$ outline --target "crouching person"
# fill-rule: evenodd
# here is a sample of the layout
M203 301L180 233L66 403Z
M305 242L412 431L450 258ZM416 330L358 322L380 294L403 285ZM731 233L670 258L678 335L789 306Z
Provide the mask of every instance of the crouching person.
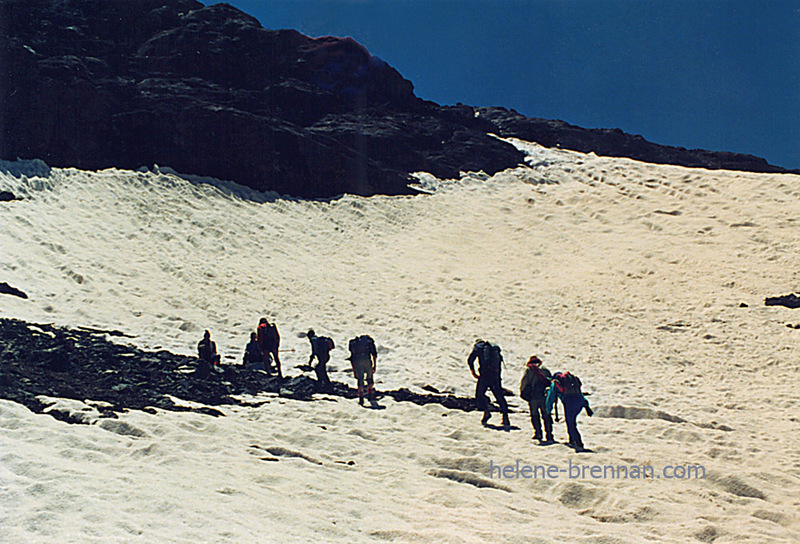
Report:
M199 364L196 370L196 375L201 378L206 378L210 373L212 366L219 365L220 361L220 357L217 353L216 343L211 340L210 333L207 329L204 333L203 339L197 344Z

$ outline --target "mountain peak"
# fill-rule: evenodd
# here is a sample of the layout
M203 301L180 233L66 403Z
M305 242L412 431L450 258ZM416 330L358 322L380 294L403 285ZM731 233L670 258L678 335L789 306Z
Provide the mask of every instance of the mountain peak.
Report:
M0 159L39 158L52 165L93 169L163 164L182 172L234 180L250 187L306 197L327 197L339 194L409 193L409 172L427 171L441 177L453 177L463 170L482 170L492 173L521 163L521 153L486 133L521 137L574 149L650 160L663 155L676 164L778 171L764 161L694 153L684 161L680 152L655 152L664 148L618 133L604 133L541 120L531 120L507 110L440 106L415 97L413 84L352 38L327 37L311 38L292 30L265 30L256 19L225 3L207 6L193 0L142 0L135 2L108 2L104 0L0 0L0 105ZM645 142L648 153L635 155Z

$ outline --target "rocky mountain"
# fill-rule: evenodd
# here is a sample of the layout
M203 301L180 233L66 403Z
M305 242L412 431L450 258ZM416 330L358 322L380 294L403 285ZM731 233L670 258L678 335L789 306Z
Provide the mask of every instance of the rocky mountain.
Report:
M444 107L415 97L412 83L351 38L310 38L292 30L266 30L252 17L226 4L207 6L193 0L0 0L0 159L39 158L51 165L87 169L167 165L178 171L233 180L250 187L304 197L328 197L347 192L359 194L408 194L409 172L428 171L439 177L455 177L460 171L481 170L491 173L519 164L523 157L515 148L489 135L513 136L551 146L664 163L765 172L783 171L756 157L660 146L617 130L588 130L557 121L528 118L503 108Z

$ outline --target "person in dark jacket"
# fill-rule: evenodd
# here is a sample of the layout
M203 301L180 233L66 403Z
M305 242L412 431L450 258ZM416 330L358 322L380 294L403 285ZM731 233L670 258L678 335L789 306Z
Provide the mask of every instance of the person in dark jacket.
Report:
M317 336L314 330L310 329L306 334L311 344L312 351L308 363L309 367L316 356L318 362L314 369L319 383L323 390L327 392L333 392L333 385L328 376L326 365L330 358L330 352L335 346L331 338L323 336Z
M506 429L510 428L509 413L508 407L501 384L501 373L502 357L499 346L477 339L467 360L468 365L473 376L477 381L475 397L478 409L483 411L482 424L486 425L491 417L489 400L486 394L486 390L491 390L503 415L503 425ZM479 369L476 373L474 365L476 358L479 363Z
M584 407L588 416L592 417L593 413L588 401L582 393L580 379L568 372L558 372L553 375L552 384L547 395L545 408L548 414L559 398L562 402L569 440L568 445L572 447L577 451L583 451L584 447L582 439L577 427L577 417Z
M361 335L349 341L350 360L353 372L358 384L359 405L364 405L364 393L366 384L366 394L371 403L375 403L374 380L374 374L376 370L377 362L377 352L374 340L369 335Z
M272 362L275 362L276 371L279 378L283 378L279 353L280 336L276 324L268 322L266 318L261 317L257 330L257 338L267 372L271 373Z
M260 369L265 370L263 362L263 357L257 339L257 334L253 331L250 336L250 341L246 346L243 360L243 364L250 369Z
M528 361L520 385L520 396L529 403L531 421L534 431L533 439L543 441L542 428L544 422L545 440L546 444L554 442L552 427L552 419L545 407L546 396L551 379L551 373L544 367L542 361L534 354Z
M218 365L220 361L220 357L217 353L216 343L210 339L210 332L206 330L202 339L197 345L199 364L196 373L201 377L207 377L213 365Z

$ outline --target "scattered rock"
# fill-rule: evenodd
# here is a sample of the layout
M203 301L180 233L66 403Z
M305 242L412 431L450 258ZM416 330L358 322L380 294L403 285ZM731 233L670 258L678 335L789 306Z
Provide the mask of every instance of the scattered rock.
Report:
M702 542L711 543L715 541L720 535L720 533L714 526L708 525L701 530L694 534L695 538Z
M765 306L784 306L788 308L800 308L800 297L793 293L791 294L774 297L767 297L765 300Z
M0 202L7 202L17 200L21 200L21 198L16 197L13 193L6 191L0 191Z
M22 291L16 288L11 286L7 283L3 282L4 283L0 283L0 294L6 294L19 297L19 298L28 299L28 295Z

